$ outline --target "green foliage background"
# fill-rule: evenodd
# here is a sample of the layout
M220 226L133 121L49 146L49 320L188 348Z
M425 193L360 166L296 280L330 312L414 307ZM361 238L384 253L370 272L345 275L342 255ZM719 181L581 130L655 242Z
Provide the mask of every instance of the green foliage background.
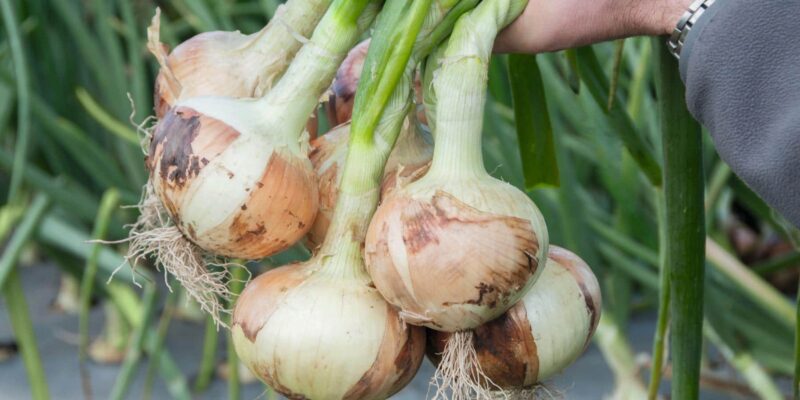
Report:
M202 390L204 383L187 382L188 371L180 370L162 344L155 298L168 295L155 289L153 271L140 267L142 290L134 285L130 268L121 268L110 286L104 283L121 262L124 246L102 246L86 243L90 238L124 239L123 225L136 219L135 208L118 208L118 204L136 204L146 176L137 125L146 126L152 110L152 84L158 67L145 48L145 29L157 6L163 7L162 38L171 47L198 32L221 29L253 32L265 24L280 3L275 0L1 0L4 21L0 47L0 195L7 200L1 212L0 233L8 241L0 261L0 283L9 304L20 305L13 316L16 336L33 338L15 271L22 250L31 245L83 282L84 293L98 293L116 305L133 329L133 342L113 395L123 397L134 366L144 362L154 363L175 398L190 398L190 385ZM623 332L632 314L657 309L660 300L659 209L661 200L662 132L656 86L658 42L643 37L535 57L497 56L492 60L484 132L485 163L492 174L527 190L546 216L552 242L574 250L594 268L603 286L605 312L602 332ZM707 235L720 246L706 256L705 304L695 304L697 314L705 310L704 338L717 346L757 394L767 398L776 393L772 377L792 374L795 313L787 297L765 282L764 276L796 265L800 259L795 251L746 267L734 257L729 231L734 203L749 215L762 237L784 237L780 225L767 206L743 185L718 158L705 134L703 154ZM623 335L610 341L597 340L623 386L637 375L630 348ZM35 398L47 397L45 378L36 367L35 340L21 341L33 384ZM308 254L296 249L260 264L276 265ZM213 359L214 345L202 350ZM96 265L97 275L85 278Z

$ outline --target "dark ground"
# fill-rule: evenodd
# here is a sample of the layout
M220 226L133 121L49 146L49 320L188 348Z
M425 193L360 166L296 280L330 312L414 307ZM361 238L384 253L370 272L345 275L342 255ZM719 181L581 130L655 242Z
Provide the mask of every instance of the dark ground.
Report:
M77 344L78 321L76 316L57 312L50 307L57 290L59 279L59 272L54 266L45 264L23 268L22 275L28 303L35 327L39 347L48 379L51 396L55 399L83 399L78 365ZM592 345L581 358L561 375L549 382L547 386L561 392L564 398L593 400L607 398L613 390L613 376L596 346ZM166 345L188 378L193 376L200 361L204 327L198 324L174 319L171 325ZM30 390L21 358L17 356L0 362L0 400L30 399ZM101 365L90 362L89 367L94 399L103 399L107 397L118 372L118 366ZM629 336L637 351L649 351L655 319L653 315L637 316L631 322ZM392 399L413 400L425 399L428 388L428 381L433 372L433 366L426 360L413 382ZM198 399L227 399L226 382L217 378L207 391L197 396ZM13 338L4 303L0 299L0 342L7 342ZM242 400L257 399L264 391L264 386L256 383L242 386ZM140 400L145 375L143 366L132 387L128 398ZM101 327L103 315L102 307L94 307L92 314L92 331L95 336ZM154 399L167 399L168 395L164 383L157 379L152 393ZM702 399L728 399L732 396L705 392ZM224 344L220 342L220 349L224 349Z

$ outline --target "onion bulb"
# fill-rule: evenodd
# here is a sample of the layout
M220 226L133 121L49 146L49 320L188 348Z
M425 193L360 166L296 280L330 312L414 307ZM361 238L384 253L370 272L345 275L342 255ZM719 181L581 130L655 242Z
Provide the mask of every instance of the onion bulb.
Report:
M177 103L159 122L155 129L150 146L148 162L155 191L177 227L194 243L205 250L218 255L248 259L261 258L286 249L302 237L310 227L318 208L318 198L316 180L308 156L308 136L303 134L307 116L314 108L321 93L325 90L350 44L346 37L355 38L360 30L355 20L351 26L332 17L322 21L310 43L304 46L275 88L259 99L239 99L227 97L195 97Z
M237 302L233 318L232 335L236 351L243 363L268 385L289 398L328 399L384 399L398 391L412 379L422 361L425 345L425 329L405 324L394 310L371 285L368 276L363 271L363 262L353 260L349 265L325 265L324 257L319 257L304 264L285 266L261 275L248 284Z
M159 119L175 104L184 99L201 96L261 97L284 72L292 59L311 33L330 4L331 0L290 0L286 4L279 6L274 16L264 28L247 36L239 32L217 31L201 33L180 44L168 54L168 49L160 41L160 10L157 11L148 30L148 48L156 57L161 67L155 82L154 99L156 115Z
M381 294L400 310L406 321L438 330L453 332L474 328L502 314L517 302L535 281L545 264L548 241L547 229L541 213L527 195L513 186L490 176L483 166L481 139L489 51L477 57L470 57L476 50L461 42L461 36L474 37L467 29L466 33L451 39L444 58L446 62L432 82L437 98L435 145L431 168L421 179L396 189L383 200L371 222L366 241L365 254L368 270ZM453 36L458 30L467 14L458 21ZM491 40L486 47L478 45L478 49L491 49Z
M589 266L575 254L560 247L550 246L546 268L532 289L513 307L500 317L474 329L473 344L479 366L485 376L497 387L504 390L528 388L560 372L578 358L588 345L599 321L601 310L601 297L599 285ZM428 334L428 356L437 365L452 334L430 330Z

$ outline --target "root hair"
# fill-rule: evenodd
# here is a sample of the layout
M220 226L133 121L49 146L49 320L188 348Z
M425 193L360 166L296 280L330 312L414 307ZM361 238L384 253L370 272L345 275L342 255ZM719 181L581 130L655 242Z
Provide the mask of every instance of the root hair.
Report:
M431 384L436 390L433 400L467 400L471 399L484 400L509 399L508 393L494 383L484 372L479 364L474 345L474 333L470 331L461 331L453 334L448 340Z
M494 392L495 399L522 400L560 400L566 398L560 390L552 388L542 384L537 384L532 387L526 388L512 389L502 393Z
M177 227L173 224L154 191L152 184L148 181L143 190L143 194L139 204L135 206L139 211L139 217L135 223L127 226L129 233L128 238L120 242L129 243L126 261L134 270L140 261L149 259L153 261L157 269L164 272L164 279L168 289L172 291L167 274L172 274L191 298L195 300L203 311L211 315L218 326L228 327L221 315L232 312L228 307L232 302L234 296L227 285L233 278L231 272L231 268L246 268L241 265L208 255L200 248L187 239ZM134 284L141 286L136 282L134 273ZM117 269L123 268L121 264Z

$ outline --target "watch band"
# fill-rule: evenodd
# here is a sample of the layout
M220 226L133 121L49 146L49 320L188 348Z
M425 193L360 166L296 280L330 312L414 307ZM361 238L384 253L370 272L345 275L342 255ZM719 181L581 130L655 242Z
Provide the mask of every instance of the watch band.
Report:
M678 59L680 59L680 54L687 36L689 32L703 14L716 0L695 0L681 17L667 42L670 53Z

